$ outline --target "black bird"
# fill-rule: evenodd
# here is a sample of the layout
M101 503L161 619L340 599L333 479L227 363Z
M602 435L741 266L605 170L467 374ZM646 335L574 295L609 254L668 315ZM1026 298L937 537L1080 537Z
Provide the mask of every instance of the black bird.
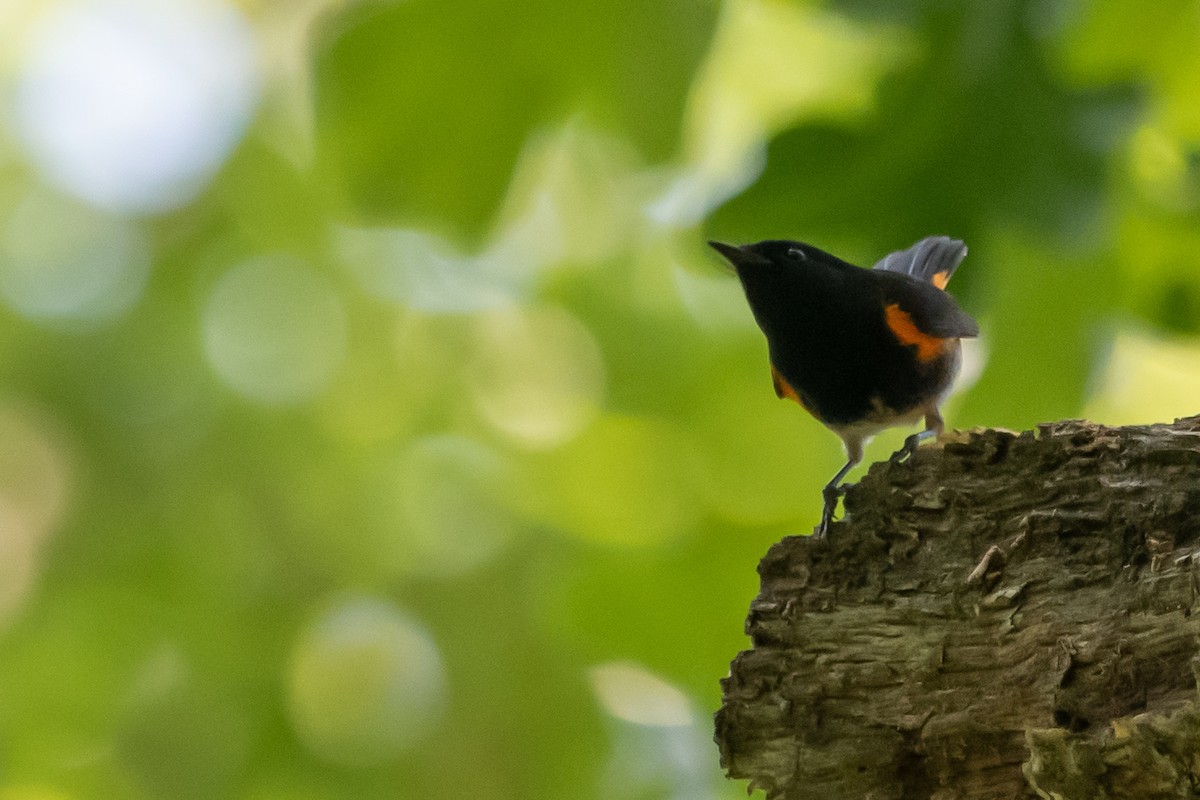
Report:
M767 339L773 383L777 397L794 400L842 439L848 460L823 489L824 509L817 535L826 535L842 492L841 480L862 458L864 443L885 428L914 423L924 416L924 430L908 437L892 460L901 460L912 453L924 439L940 435L945 424L938 410L961 366L961 339L978 336L978 325L943 289L968 251L962 241L941 236L924 238L906 250L890 253L871 269L859 268L811 245L785 240L770 240L742 246L709 241L734 267L757 323Z

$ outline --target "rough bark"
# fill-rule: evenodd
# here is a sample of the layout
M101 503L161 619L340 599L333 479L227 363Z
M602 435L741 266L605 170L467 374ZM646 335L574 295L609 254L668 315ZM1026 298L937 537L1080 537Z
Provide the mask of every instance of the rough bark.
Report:
M734 659L715 727L724 768L772 798L836 800L1060 798L1064 800L1200 797L1200 705L1196 702L1200 615L1193 615L1200 584L1200 416L1167 425L1109 428L1079 421L1050 424L1020 434L996 429L956 433L901 464L879 463L844 498L849 517L835 525L828 541L791 536L772 547L760 564L761 587L745 626L754 646Z

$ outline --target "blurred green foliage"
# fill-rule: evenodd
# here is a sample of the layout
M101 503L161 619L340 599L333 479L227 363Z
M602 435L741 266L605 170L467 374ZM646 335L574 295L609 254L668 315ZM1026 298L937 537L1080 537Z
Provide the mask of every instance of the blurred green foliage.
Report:
M460 3L450 13L442 2L414 0L405 3L367 4L343 16L316 49L314 99L319 153L318 170L331 185L342 188L349 211L371 220L421 222L477 239L486 231L507 188L515 163L532 132L579 114L590 124L629 139L649 159L660 163L676 151L687 90L711 36L717 12L717 0L664 0L652 4L630 0L588 0L567 5L549 0L528 0L518 5L500 0Z
M1193 413L1200 388L1200 82L1200 3L1066 0L774 0L354 2L256 3L219 7L257 42L256 110L229 153L173 203L134 213L78 188L76 172L52 169L25 119L63 87L30 80L32 47L61 3L31 2L9 13L0 176L0 798L733 798L744 791L721 780L708 728L729 659L739 650L758 557L779 537L812 529L822 484L842 461L836 438L771 392L764 347L737 288L702 241L801 238L862 264L935 232L965 238L972 251L951 288L985 330L946 416L951 426L1023 426L1086 413L1113 424ZM121 18L131 35L161 35L135 15ZM76 128L89 108L79 97L62 119ZM906 432L884 435L868 455L883 456Z

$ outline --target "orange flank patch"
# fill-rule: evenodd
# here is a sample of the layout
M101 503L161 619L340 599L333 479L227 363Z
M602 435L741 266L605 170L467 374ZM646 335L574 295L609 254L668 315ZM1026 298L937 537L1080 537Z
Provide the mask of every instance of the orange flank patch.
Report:
M948 283L950 276L949 272L943 271L934 274L931 279L931 283L937 288L941 290L945 290L945 288Z
M896 338L901 344L915 346L917 350L917 356L920 361L929 361L939 356L942 352L948 340L925 333L918 328L908 313L904 311L896 304L892 304L885 307L885 320L888 327Z
M771 373L775 391L777 395L780 399L790 399L807 409L796 390L785 380L772 363L771 366Z

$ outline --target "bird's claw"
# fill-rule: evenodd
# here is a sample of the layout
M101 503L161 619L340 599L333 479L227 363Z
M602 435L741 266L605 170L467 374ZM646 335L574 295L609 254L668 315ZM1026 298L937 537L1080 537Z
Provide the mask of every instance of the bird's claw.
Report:
M845 494L845 488L841 486L826 486L822 492L824 503L821 521L814 531L814 537L827 539L830 527L833 523L838 501Z
M920 433L910 435L906 438L901 448L891 455L889 459L889 463L894 464L898 464L907 460L913 456L919 447L924 436Z

